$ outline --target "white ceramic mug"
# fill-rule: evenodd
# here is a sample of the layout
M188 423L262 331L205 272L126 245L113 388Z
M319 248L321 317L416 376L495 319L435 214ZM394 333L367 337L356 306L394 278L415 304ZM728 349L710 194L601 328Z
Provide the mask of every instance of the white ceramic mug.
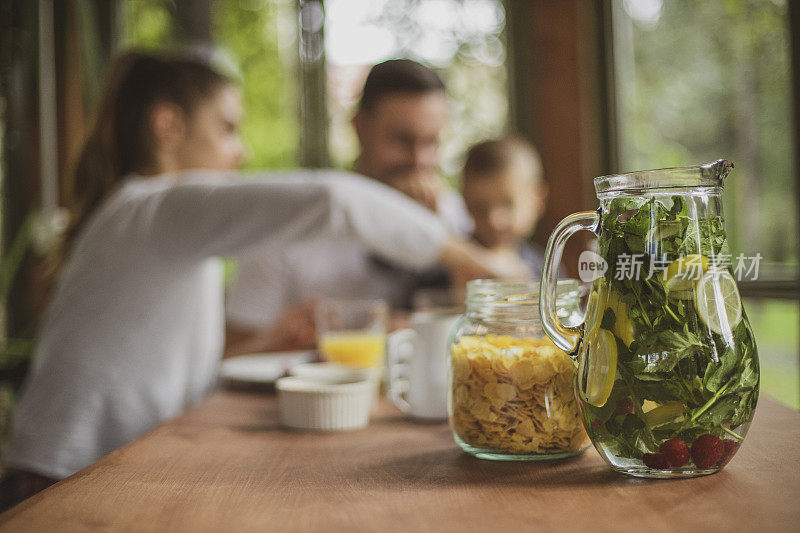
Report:
M447 418L447 376L449 361L449 343L450 335L460 315L447 312L433 310L412 313L410 320L411 329L398 330L387 337L388 395L398 408L415 418L434 420L442 420Z

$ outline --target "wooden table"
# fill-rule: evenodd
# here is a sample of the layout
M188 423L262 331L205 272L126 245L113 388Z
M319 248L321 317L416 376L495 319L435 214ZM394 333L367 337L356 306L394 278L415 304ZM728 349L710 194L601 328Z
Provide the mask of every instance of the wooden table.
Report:
M190 411L0 516L1 530L36 531L100 529L241 531L246 530L313 531L581 531L800 531L800 414L762 397L749 437L730 465L718 475L686 480L640 480L612 473L592 448L577 458L548 463L508 463L477 460L457 450L446 424L422 424L409 421L387 403L383 403L367 429L349 433L319 434L286 431L279 427L276 396L262 393L221 391Z

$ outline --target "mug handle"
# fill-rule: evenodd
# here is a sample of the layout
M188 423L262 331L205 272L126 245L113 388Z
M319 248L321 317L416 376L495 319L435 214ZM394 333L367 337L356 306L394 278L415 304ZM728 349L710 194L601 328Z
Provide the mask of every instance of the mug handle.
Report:
M600 210L574 213L563 219L554 229L548 241L545 254L540 292L540 317L544 330L556 345L574 358L578 352L584 331L584 325L583 320L578 326L566 326L562 323L557 314L557 303L558 271L565 244L569 237L578 231L585 230L598 234L601 220Z
M402 329L391 333L387 337L388 394L389 397L396 406L405 413L409 413L411 407L406 397L410 385L406 373L410 360L413 356L417 333L411 329Z

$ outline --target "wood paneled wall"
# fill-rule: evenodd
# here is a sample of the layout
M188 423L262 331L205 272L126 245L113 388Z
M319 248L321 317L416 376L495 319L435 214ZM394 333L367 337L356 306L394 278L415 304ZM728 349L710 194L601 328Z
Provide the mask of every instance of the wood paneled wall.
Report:
M510 56L511 86L511 129L527 137L535 143L541 153L546 179L550 186L548 209L533 239L544 246L553 227L564 217L579 210L594 210L597 206L592 179L615 170L610 148L614 143L611 133L612 117L608 95L607 62L604 25L606 21L602 3L585 0L507 0L507 36ZM577 258L581 250L589 246L594 237L584 231L570 240L562 262L571 276L577 275Z

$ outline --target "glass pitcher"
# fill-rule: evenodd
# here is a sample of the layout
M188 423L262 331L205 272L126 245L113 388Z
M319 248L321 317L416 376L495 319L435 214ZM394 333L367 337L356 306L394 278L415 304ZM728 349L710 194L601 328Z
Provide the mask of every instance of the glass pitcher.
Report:
M578 364L575 385L584 425L594 446L614 470L638 477L687 477L717 473L737 452L753 417L759 390L759 366L754 336L742 306L723 224L721 197L724 180L734 165L721 160L701 166L653 170L595 178L594 183L600 207L596 212L577 212L561 221L549 239L545 256L540 311L543 327L554 343L573 357ZM583 281L593 280L583 324L566 326L557 317L556 300L557 272L565 241L578 230L590 230L598 236L598 253L584 251L579 267Z

